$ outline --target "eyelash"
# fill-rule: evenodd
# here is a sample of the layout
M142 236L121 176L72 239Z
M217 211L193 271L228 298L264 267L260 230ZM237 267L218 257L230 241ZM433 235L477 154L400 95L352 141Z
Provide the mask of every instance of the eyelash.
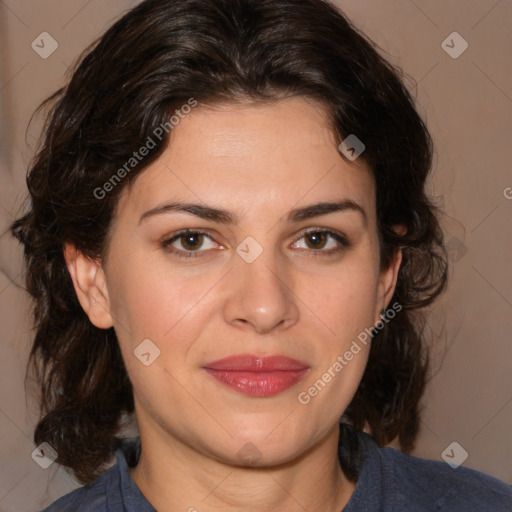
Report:
M176 233L170 238L163 241L161 246L169 252L174 254L181 258L186 259L200 257L202 252L208 252L199 250L193 251L185 251L177 249L171 247L171 244L175 241L186 235L193 234L202 234L214 241L207 231L200 229L185 229ZM340 247L326 251L325 250L305 249L300 249L311 251L314 257L326 255L333 255L338 253L349 247L350 245L346 238L338 232L325 228L311 228L302 233L301 237L297 239L297 242L303 238L311 234L321 233L325 233L331 237L339 243Z

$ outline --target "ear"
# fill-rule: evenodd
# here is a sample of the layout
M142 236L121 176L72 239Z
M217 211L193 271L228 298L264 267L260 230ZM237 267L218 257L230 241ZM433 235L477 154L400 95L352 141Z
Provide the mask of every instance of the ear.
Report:
M98 328L107 329L113 326L112 318L110 312L110 301L106 284L105 274L100 262L87 257L74 246L66 243L63 255L74 286L77 297L82 307L92 323Z
M375 322L376 324L380 319L380 315L382 310L388 307L396 287L398 273L402 260L402 249L398 248L395 252L387 269L381 269L378 287L378 294L377 307ZM402 235L406 233L406 226L402 225L397 225L392 228L397 234Z

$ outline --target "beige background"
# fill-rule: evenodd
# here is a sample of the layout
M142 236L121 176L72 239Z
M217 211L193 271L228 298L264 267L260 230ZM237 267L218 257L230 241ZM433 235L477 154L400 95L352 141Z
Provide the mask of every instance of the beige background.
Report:
M512 423L511 346L510 342L512 297L511 249L512 175L510 171L512 107L510 44L511 0L392 0L337 0L337 5L416 81L420 112L425 116L437 144L435 170L430 187L447 214L443 222L451 249L451 284L445 297L432 311L431 332L437 339L434 346L435 374L426 394L423 426L415 455L439 460L447 445L456 440L469 454L463 465L489 473L512 484ZM39 103L64 82L66 70L81 50L125 10L137 2L125 0L0 0L0 230L2 234L22 205L25 195L25 172L32 152L38 125L25 136L28 119ZM0 512L35 511L77 486L76 482L55 464L43 471L31 458L34 414L22 385L31 335L27 299L20 286L20 249L7 234L0 237L0 312L2 357L0 361ZM42 59L30 46L40 33L48 31L60 46L48 59ZM441 43L455 30L469 43L468 49L454 60L443 50Z

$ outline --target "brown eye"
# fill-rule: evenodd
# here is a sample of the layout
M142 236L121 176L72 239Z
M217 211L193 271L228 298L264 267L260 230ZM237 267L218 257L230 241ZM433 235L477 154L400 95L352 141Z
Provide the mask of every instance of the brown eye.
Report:
M303 234L301 238L291 246L294 248L309 250L313 253L323 254L327 255L339 252L346 248L350 245L346 238L340 233L331 230L314 228ZM300 243L304 240L305 244Z
M162 247L168 252L176 254L180 257L186 258L191 257L202 256L210 249L222 247L215 243L210 235L197 230L183 230L170 238L162 242Z
M313 232L305 235L306 243L309 248L316 249L320 249L324 247L329 237L325 232Z
M203 243L204 235L200 233L193 233L189 234L186 234L179 237L182 247L186 250L196 250L201 247Z

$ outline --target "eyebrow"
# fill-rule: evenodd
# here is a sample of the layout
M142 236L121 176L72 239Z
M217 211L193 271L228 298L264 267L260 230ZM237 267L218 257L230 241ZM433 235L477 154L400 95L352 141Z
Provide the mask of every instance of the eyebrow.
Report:
M167 214L173 212L186 212L197 216L201 218L223 224L238 225L240 218L231 212L202 204L177 202L169 202L157 206L149 210L142 214L139 220L139 225L145 220L156 215ZM368 222L368 217L366 212L362 206L353 200L343 199L342 200L333 202L322 202L295 209L289 212L287 219L288 222L297 222L336 212L354 211L360 213L366 226Z

